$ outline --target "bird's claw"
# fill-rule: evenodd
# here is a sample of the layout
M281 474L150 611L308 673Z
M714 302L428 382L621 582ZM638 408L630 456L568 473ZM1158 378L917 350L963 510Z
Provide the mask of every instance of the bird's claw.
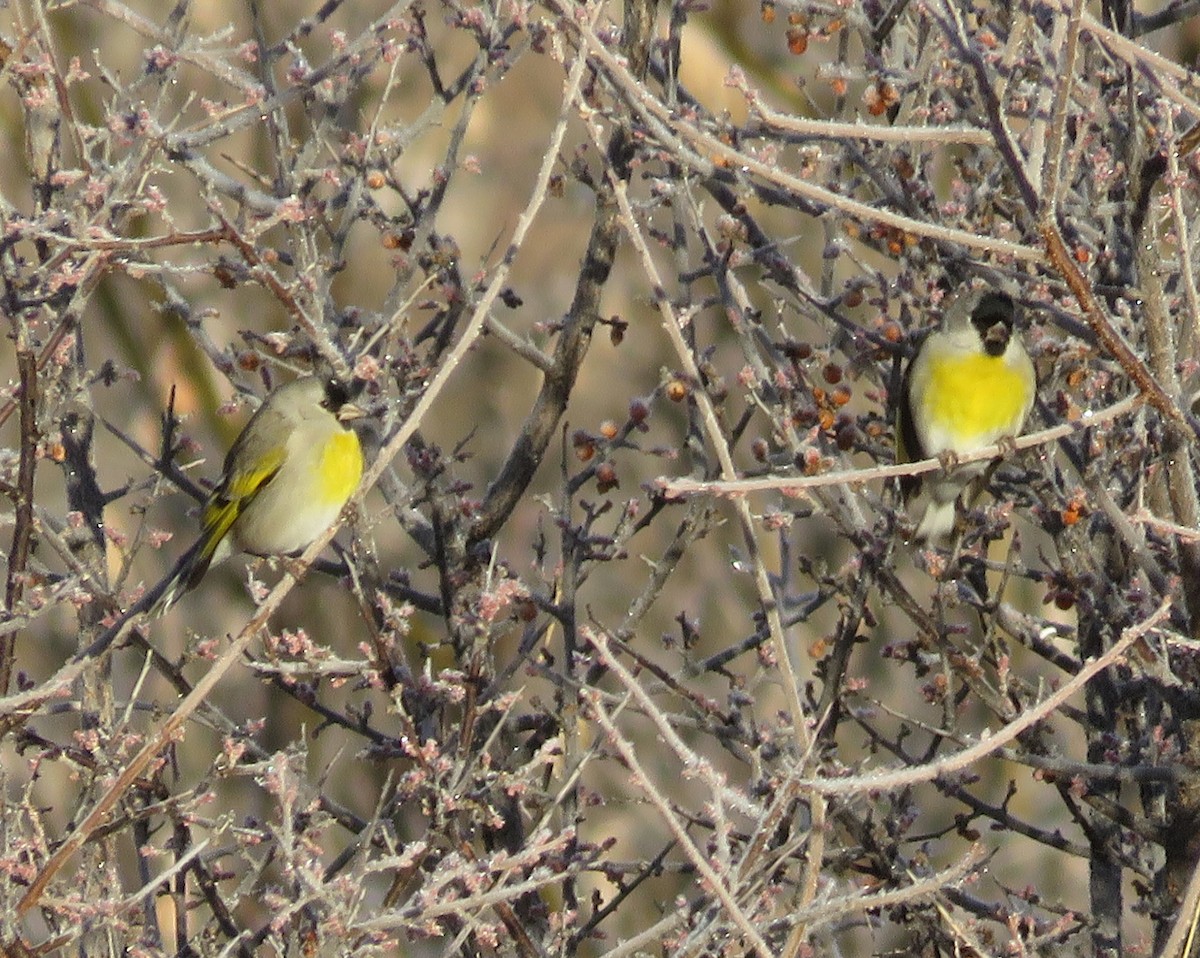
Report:
M948 473L957 468L960 462L959 456L952 450L944 450L936 455L943 471Z

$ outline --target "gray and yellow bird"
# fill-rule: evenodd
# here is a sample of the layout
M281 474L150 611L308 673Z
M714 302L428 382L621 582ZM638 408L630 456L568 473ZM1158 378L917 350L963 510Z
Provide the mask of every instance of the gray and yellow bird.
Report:
M203 509L200 537L179 560L169 577L157 587L158 595L151 608L151 616L163 614L186 592L197 585L210 566L227 558L235 548L259 556L291 554L304 549L333 523L359 483L363 468L362 444L348 424L365 413L350 400L347 389L335 380L306 376L274 389L251 418L228 451L221 479Z
M925 337L904 373L898 414L897 461L906 463L936 456L951 460L1021 434L1036 394L1036 372L1017 328L1018 312L1012 296L994 289L974 289L959 295L949 306L940 327ZM979 462L941 472L901 478L901 493L916 524L915 543L948 539L955 526L956 504L965 490L987 471L987 463Z

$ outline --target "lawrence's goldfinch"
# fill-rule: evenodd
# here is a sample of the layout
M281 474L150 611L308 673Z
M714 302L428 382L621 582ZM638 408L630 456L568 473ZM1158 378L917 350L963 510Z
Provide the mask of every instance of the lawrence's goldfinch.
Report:
M256 555L283 555L302 550L331 525L359 484L364 463L359 439L347 423L365 414L350 401L346 388L335 381L309 376L276 388L248 422L228 452L220 482L203 508L200 537L178 562L153 605L151 615L163 614L187 591L196 586L211 564L222 561L236 549Z
M1012 298L1001 291L976 289L959 296L948 308L942 326L924 338L903 377L897 434L897 460L904 463L937 456L953 459L1020 434L1033 404L1036 390L1036 373L1016 327L1018 311ZM939 473L901 479L902 494L917 525L914 542L947 539L954 527L957 500L963 491L986 471L986 463L976 463Z

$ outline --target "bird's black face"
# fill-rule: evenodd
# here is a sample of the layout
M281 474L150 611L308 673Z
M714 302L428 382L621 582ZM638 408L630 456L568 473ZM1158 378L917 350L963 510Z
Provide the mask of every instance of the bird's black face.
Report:
M1007 348L1014 327L1016 316L1015 305L1011 297L1006 294L998 292L990 292L982 297L972 314L971 321L981 339L986 353L994 357L1002 356Z
M325 398L322 404L326 409L335 414L350 400L350 392L344 384L334 379L327 379L324 383Z
M334 378L327 378L323 383L325 395L321 405L338 419L345 428L349 428L348 423L366 415L365 411L354 403L354 399L363 392L366 382L356 379L348 385Z

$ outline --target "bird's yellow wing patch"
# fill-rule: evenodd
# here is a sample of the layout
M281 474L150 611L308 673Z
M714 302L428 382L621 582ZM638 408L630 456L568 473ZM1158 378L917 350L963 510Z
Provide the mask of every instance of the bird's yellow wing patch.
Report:
M254 497L277 473L283 462L286 452L285 447L281 445L265 451L252 470L238 471L226 476L224 481L206 505L202 517L203 534L212 549L223 539L240 514Z

